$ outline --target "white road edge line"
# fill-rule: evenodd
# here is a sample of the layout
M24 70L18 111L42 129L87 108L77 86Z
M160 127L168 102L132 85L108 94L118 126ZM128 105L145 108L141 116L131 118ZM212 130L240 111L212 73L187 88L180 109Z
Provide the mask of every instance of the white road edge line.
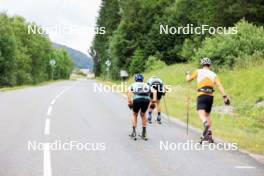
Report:
M51 157L49 143L45 143L44 145L43 158L43 176L52 176L51 161Z
M255 169L257 167L249 166L244 166L240 165L242 166L234 166L234 168L239 169Z
M50 116L52 110L52 106L49 106L47 113L48 116Z
M48 117L45 122L45 126L44 133L46 135L50 135L50 120Z

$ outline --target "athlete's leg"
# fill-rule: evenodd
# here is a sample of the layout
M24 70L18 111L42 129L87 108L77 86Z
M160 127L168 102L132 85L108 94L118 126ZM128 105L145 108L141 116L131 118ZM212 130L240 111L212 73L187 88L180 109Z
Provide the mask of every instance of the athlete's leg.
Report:
M202 123L205 123L207 120L207 118L205 110L201 109L197 111L199 112L198 113L200 120L201 118Z
M206 116L209 127L208 129L208 133L207 140L211 143L215 142L214 141L212 135L212 121L210 115L210 113L206 112Z
M157 120L160 124L161 120L161 109L160 100L157 100L156 104L157 106L157 111L158 113Z
M153 103L153 101L151 100L148 107L148 112L152 113L153 109L152 105Z
M207 120L206 111L202 109L198 110L198 113L200 118L203 123L204 127L203 136L205 137L207 134L210 127L208 121Z
M158 113L162 113L161 112L160 100L158 100L156 101L157 111Z
M146 127L147 125L146 113L141 112L142 126L142 127Z
M150 100L146 99L144 100L142 100L141 109L140 116L141 114L142 124L142 137L145 138L146 136L146 131L147 123L146 112L149 106L150 102Z
M210 114L211 113L205 112L206 120L207 121L209 126L210 126L211 129L212 126L212 122Z
M133 111L132 119L133 129L136 129L137 127L137 119L138 113L134 112Z
M141 134L144 139L146 137L146 133L147 119L145 113L146 112L141 112L140 115L141 115L142 123L142 134Z
M152 119L152 113L154 109L154 106L155 106L154 103L152 100L150 102L148 107L148 120L150 124ZM154 105L154 106L153 105Z

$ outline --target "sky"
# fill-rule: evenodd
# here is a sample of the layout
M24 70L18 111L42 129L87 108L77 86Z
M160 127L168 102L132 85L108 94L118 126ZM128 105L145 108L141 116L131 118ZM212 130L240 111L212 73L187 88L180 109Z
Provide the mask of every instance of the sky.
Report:
M94 35L94 28L98 14L101 0L0 0L0 11L6 11L10 15L18 15L23 16L26 20L30 22L34 22L38 25L42 26L48 32L50 39L54 42L68 46L81 51L87 54L87 50L90 48Z

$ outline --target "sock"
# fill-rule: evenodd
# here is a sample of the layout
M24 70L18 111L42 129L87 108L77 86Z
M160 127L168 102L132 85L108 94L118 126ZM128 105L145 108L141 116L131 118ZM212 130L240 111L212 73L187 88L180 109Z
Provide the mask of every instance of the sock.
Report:
M136 129L133 125L133 132L136 132Z
M158 116L162 115L161 114L161 112L158 112Z
M145 133L146 131L146 127L142 127L142 132Z
M205 128L208 128L209 126L208 122L206 121L203 123Z
M149 115L153 114L151 113L153 112L149 111Z

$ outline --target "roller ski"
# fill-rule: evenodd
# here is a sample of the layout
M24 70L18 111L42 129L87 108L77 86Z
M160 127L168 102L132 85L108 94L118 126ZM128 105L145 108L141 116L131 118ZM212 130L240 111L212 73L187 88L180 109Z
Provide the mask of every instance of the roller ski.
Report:
M202 137L201 138L201 139L199 143L202 144L204 143L202 142L214 143L214 141L212 137L212 132L210 130Z
M208 126L207 120L204 124L204 129L203 134L201 138L200 143L201 144L205 141L209 143L213 143L214 142L212 138L212 133L209 129L209 124Z
M137 135L135 131L133 131L130 135L129 133L129 137L135 141L137 140Z
M149 139L147 137L139 134L138 136L143 140L147 141Z

